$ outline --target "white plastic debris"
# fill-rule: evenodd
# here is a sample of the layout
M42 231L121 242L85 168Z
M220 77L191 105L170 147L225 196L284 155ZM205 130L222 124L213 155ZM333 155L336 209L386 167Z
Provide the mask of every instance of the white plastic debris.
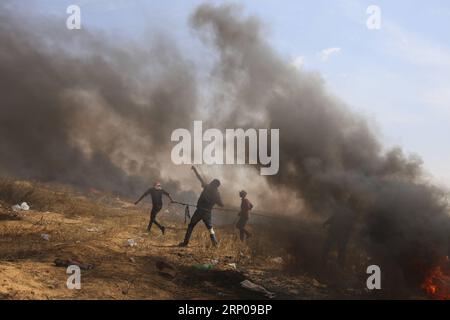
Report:
M47 234L44 233L40 235L42 239L44 239L46 241L50 241L50 236L51 235Z
M23 202L20 206L23 211L27 211L30 210L30 206L25 202Z
M100 230L98 228L94 227L90 228L86 228L86 231L91 232L99 232Z
M270 299L275 297L275 293L269 291L263 287L248 280L245 280L240 283L242 287L252 291L258 292L263 294Z
M312 284L316 287L321 288L325 288L326 286L326 285L321 283L315 279L313 277Z
M12 206L12 210L16 212L21 211L26 211L30 210L30 206L25 202L23 202L23 203L19 205L19 204Z
M211 264L215 265L219 263L219 260L217 259L212 259L211 262Z
M126 245L130 247L132 247L137 246L137 242L133 239L128 239Z
M278 264L282 264L283 262L283 258L281 257L276 257L269 260L272 262Z
M237 267L236 263L228 263L228 267L229 266L234 270L238 269L237 268Z

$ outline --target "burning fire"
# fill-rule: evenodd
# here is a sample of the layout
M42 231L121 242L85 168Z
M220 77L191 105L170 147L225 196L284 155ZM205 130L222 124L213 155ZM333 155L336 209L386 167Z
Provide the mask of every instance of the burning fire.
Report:
M422 289L424 289L426 293L435 299L444 300L450 300L450 262L448 257L443 258L441 263L434 267L430 270L427 277L422 285Z

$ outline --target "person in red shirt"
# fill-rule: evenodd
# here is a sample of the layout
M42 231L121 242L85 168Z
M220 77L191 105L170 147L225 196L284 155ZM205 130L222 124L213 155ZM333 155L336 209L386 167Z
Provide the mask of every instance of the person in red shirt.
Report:
M247 194L247 192L243 190L239 192L239 196L241 197L241 209L239 213L238 212L239 219L236 225L236 227L240 232L240 241L244 241L245 237L248 239L251 235L245 228L249 218L249 212L252 210L253 206L251 202L246 198Z

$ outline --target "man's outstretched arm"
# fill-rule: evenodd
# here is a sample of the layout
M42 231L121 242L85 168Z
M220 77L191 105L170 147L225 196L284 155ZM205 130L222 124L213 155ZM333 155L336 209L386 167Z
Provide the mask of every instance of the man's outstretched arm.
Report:
M144 197L145 197L150 193L150 189L146 191L135 203L136 206Z
M173 198L171 197L170 193L164 190L163 189L163 193L168 197L171 202L174 202Z
M193 165L191 168L194 172L196 176L201 183L202 187L205 187L206 185L204 181L200 175L197 170Z

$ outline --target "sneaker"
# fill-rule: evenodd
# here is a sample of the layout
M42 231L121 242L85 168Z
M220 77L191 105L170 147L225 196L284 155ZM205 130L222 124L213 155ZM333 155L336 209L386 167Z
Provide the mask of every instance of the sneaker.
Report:
M215 235L212 235L210 236L212 244L214 247L217 247L219 243L216 238Z

